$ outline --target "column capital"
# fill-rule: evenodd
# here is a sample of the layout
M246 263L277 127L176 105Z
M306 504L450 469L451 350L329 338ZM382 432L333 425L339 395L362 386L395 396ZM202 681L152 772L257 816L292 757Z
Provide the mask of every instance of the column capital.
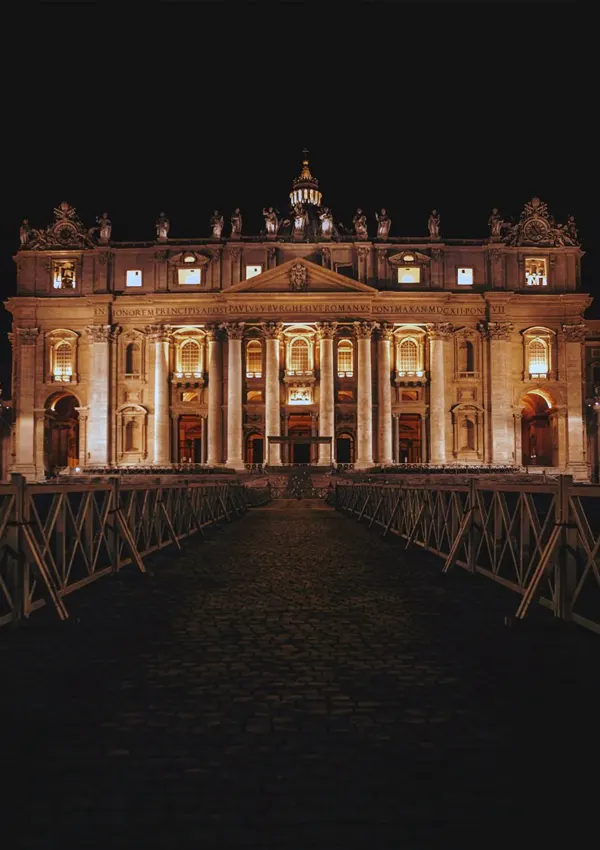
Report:
M150 340L156 342L161 342L170 341L172 331L172 327L169 325L146 325L145 331Z
M581 342L585 341L587 329L585 324L581 323L577 324L562 324L562 330L567 342Z
M109 324L103 325L97 324L99 325L91 325L86 327L85 330L91 343L95 343L106 342L115 338L120 333L121 329L119 326L114 326Z
M209 342L216 341L220 338L220 329L218 325L214 324L210 324L205 326L204 330L205 330L206 337Z
M449 338L453 335L454 327L452 323L429 323L425 325L427 333L430 339L435 340L444 340Z
M479 327L481 332L486 339L505 341L509 340L514 329L514 324L507 322L489 322L485 323L480 323Z
M224 330L227 334L229 340L240 340L243 338L245 322L231 322L229 323L222 323L219 327Z
M323 339L333 339L335 335L337 327L338 322L330 322L320 323L320 322L316 324L317 330L317 340L320 341Z
M17 336L20 346L31 346L35 345L39 334L39 328L17 328Z
M379 327L379 323L372 321L354 321L353 324L355 331L356 336L360 339L361 338L370 338L374 330Z
M281 337L283 326L282 322L261 322L260 325L261 331L265 339L272 339L279 340Z
M382 323L378 330L377 336L380 341L390 341L393 334L393 326L388 323Z

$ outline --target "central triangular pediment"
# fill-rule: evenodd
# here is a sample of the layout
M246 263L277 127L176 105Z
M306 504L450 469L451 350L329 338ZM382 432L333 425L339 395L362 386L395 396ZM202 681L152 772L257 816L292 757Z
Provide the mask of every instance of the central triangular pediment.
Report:
M245 280L226 289L224 293L279 293L306 294L331 292L342 293L358 293L373 294L378 291L372 287L354 280L302 258L297 257L262 273L248 280Z

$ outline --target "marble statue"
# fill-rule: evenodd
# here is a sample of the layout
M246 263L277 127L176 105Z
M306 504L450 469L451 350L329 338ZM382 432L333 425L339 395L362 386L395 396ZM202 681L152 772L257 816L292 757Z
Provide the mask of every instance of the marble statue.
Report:
M169 231L170 225L169 219L165 216L164 212L161 212L158 219L156 223L157 238L162 241L167 240Z
M242 231L242 218L240 208L236 208L231 218L231 237L234 238L241 235Z
M325 237L331 237L333 230L333 217L328 207L324 207L322 211L319 215L319 217L321 224L321 234Z
M431 239L438 239L440 235L440 217L437 210L433 209L429 217L428 222L429 234Z
M211 236L216 239L220 239L222 234L224 223L224 219L218 210L214 210L210 222L212 232Z
M32 234L32 230L29 224L28 219L24 219L20 227L20 247L22 248L26 246L30 239Z
M488 224L490 228L491 236L494 238L499 238L501 235L502 229L504 222L497 208L493 208L492 212L488 221Z
M278 212L272 207L267 208L263 208L263 215L265 218L265 222L267 235L276 235L278 231L280 223L278 217Z
M356 235L363 238L366 238L368 234L367 231L367 221L366 217L363 212L362 209L358 208L353 218L353 222Z
M389 232L391 225L391 220L387 214L386 209L382 208L380 214L376 213L374 214L378 224L377 231L377 238L384 240L388 238Z
M567 223L566 227L568 235L575 245L579 243L578 229L576 225L575 220L573 215L569 214Z
M111 234L112 227L111 222L106 212L104 212L101 216L96 218L97 223L99 226L99 238L101 242L109 242Z
M301 234L304 232L308 218L306 211L301 203L297 202L293 207L294 233Z

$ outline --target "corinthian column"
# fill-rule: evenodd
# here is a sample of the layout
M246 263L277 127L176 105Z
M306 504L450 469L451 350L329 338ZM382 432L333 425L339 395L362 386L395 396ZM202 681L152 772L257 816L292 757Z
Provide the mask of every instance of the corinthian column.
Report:
M88 420L87 449L88 457L84 463L108 465L109 461L109 441L110 425L109 404L110 382L110 364L109 345L114 333L112 325L93 325L86 328L90 346L89 369Z
M15 463L11 471L25 475L27 479L32 480L36 478L35 447L34 406L36 346L39 333L38 328L16 328L16 335L10 335L14 349L14 385L16 422L15 427ZM43 477L43 456L42 466L37 469L37 477ZM42 434L44 425L42 421Z
M280 394L280 344L282 324L269 322L261 324L266 343L265 414L265 429L264 436L265 458L270 465L281 465L281 444L269 444L269 437L279 437L281 433Z
M324 323L316 325L318 329L317 336L320 347L319 433L319 437L331 437L331 447L325 443L319 444L318 465L329 465L334 457L334 364L333 341L337 323Z
M430 462L436 464L446 464L446 420L447 408L445 400L445 386L446 382L445 357L446 341L450 339L453 331L453 324L445 323L426 325L430 344Z
M568 455L567 471L577 479L589 479L589 471L586 456L584 437L585 429L583 415L583 386L582 363L582 347L586 334L586 327L584 323L571 325L563 325L562 328L565 339L565 355L566 375Z
M511 360L510 353L510 338L514 327L511 323L501 322L488 322L485 330L489 341L490 351L489 388L490 430L489 437L491 450L488 454L492 462L504 464L520 463L516 456L516 449L514 435L513 409L512 405L510 379Z
M169 355L171 326L147 326L146 331L155 346L154 421L154 463L163 465L170 463L170 414L169 391Z
M222 462L222 394L223 390L222 351L218 329L210 326L207 330L208 348L208 426L203 433L208 432L208 447L207 462L209 466L216 466Z
M390 325L384 324L379 331L377 346L378 352L378 462L387 466L393 464L392 439L392 410L391 387L391 338L392 334Z
M357 452L356 469L367 468L373 465L372 414L372 379L371 336L373 331L378 325L374 322L354 322L358 345L358 375L357 398Z
M244 470L244 464L242 454L242 343L244 323L229 323L224 325L228 338L228 397L227 420L227 455L226 466L233 469Z

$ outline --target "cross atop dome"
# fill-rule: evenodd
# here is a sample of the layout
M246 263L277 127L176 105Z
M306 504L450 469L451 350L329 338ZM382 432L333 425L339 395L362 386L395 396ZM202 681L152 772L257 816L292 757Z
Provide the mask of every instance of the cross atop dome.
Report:
M293 182L293 188L290 194L290 200L293 207L297 203L320 206L322 197L318 187L318 180L312 176L309 165L308 154L308 149L304 148L302 152L303 156L302 165L302 169L299 177L295 178Z

